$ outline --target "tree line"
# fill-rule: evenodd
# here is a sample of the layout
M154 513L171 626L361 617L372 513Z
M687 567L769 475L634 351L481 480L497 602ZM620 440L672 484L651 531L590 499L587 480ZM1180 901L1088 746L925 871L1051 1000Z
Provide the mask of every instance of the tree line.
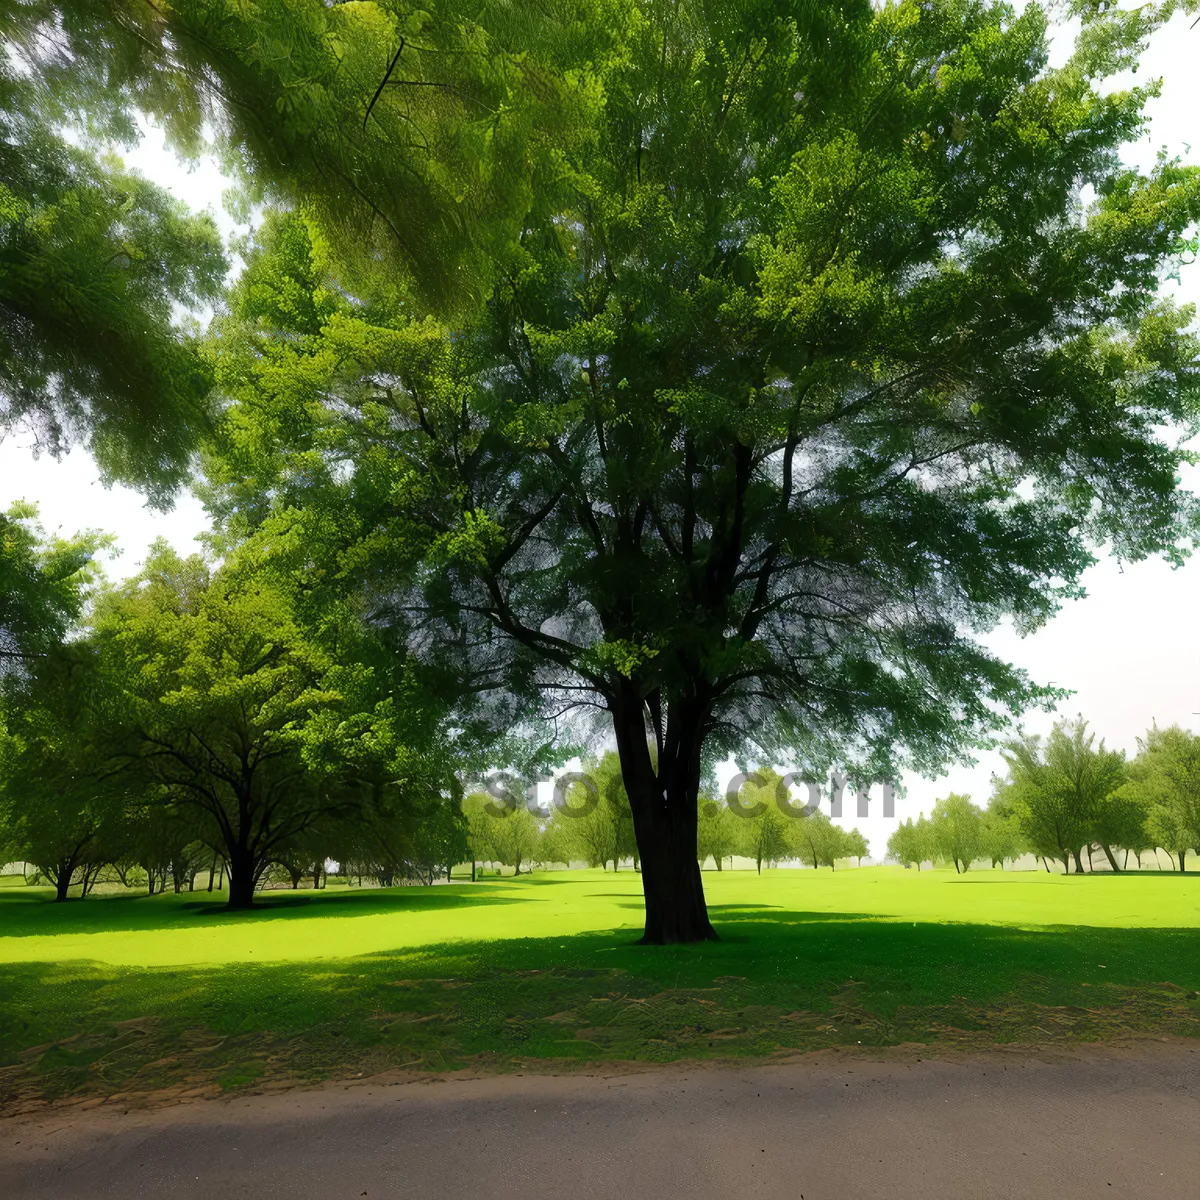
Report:
M1184 872L1189 852L1200 852L1200 737L1177 726L1150 729L1138 742L1138 752L1132 759L1097 742L1082 718L1056 723L1046 739L1031 736L1010 742L1003 751L1008 773L997 781L986 809L972 804L968 796L952 794L936 803L929 816L906 820L888 839L888 857L907 865L944 861L965 872L978 859L995 866L1030 853L1050 871L1050 862L1061 862L1064 873L1082 873L1100 851L1113 873L1123 871L1131 854L1140 869L1143 854L1165 852L1172 867Z
M476 859L501 863L519 872L522 865L583 863L616 871L623 861L641 869L631 807L621 774L619 756L611 750L588 764L585 778L568 784L561 799L541 821L531 812L521 791L499 789L499 800L490 792L473 792L466 797L470 847ZM793 861L834 868L838 861L866 857L869 843L857 829L845 831L822 812L794 806L784 791L782 778L769 769L755 772L731 801L706 788L700 799L696 856L701 866L710 861L719 872L736 856L752 860L759 874L764 866Z

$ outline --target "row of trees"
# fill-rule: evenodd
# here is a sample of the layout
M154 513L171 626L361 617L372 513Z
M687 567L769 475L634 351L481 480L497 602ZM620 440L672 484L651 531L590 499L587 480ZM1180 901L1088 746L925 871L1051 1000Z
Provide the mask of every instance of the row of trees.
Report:
M1096 741L1083 719L1057 723L1047 738L1027 737L1010 743L1004 751L1008 772L997 784L986 810L973 805L968 797L954 793L937 803L928 818L910 819L896 829L887 843L890 858L919 867L925 861L951 861L960 872L981 858L996 866L1028 852L1045 862L1061 861L1064 871L1082 873L1094 854L1102 851L1112 871L1123 870L1131 853L1140 867L1142 854L1163 849L1182 873L1189 852L1200 852L1200 737L1176 726L1150 729L1138 743L1138 752L1132 760Z
M0 859L32 862L64 899L73 882L87 889L106 866L125 879L135 867L151 889L172 874L178 887L204 866L228 868L230 906L246 907L268 869L281 866L295 879L333 857L383 880L430 874L466 857L466 824L458 807L450 755L432 704L434 690L411 687L396 656L387 652L356 614L315 595L312 583L275 538L265 559L261 542L249 541L214 570L199 557L182 558L163 544L153 548L142 573L114 588L79 570L72 577L77 591L90 590L90 615L70 640L52 645L0 679Z
M640 866L631 808L616 753L609 752L588 765L587 778L568 783L546 819L539 821L528 808L520 791L497 788L498 796L479 791L466 797L472 854L478 859L503 863L519 871L521 864L586 862L590 866L618 868L623 861ZM731 802L705 794L700 801L696 854L701 865L711 859L718 871L735 855L753 860L760 874L763 866L793 860L834 868L836 861L864 857L869 852L866 840L858 830L845 831L823 813L794 806L776 773L766 770L755 773Z

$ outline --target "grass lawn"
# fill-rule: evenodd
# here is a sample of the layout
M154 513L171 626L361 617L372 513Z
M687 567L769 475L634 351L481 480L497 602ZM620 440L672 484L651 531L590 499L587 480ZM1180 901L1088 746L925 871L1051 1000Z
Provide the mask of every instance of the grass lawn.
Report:
M0 1104L7 1112L54 1096L233 1088L270 1081L351 1075L399 1066L430 1070L485 1066L502 1069L608 1060L746 1056L847 1044L1043 1042L1153 1033L1200 1035L1200 875L1146 874L1083 876L870 868L840 871L707 872L705 881L720 944L661 948L636 947L642 914L639 878L632 873L563 872L425 888L271 893L257 912L231 915L206 895L95 898L56 906L40 888L0 890Z

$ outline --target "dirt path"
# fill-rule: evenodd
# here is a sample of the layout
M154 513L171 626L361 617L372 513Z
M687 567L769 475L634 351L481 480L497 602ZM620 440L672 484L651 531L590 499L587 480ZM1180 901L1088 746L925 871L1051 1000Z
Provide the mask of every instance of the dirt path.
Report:
M732 1068L674 1067L622 1075L514 1076L389 1084L376 1081L145 1111L64 1109L0 1122L0 1190L7 1200L133 1200L140 1197L367 1200L479 1197L566 1197L570 1200L653 1197L783 1197L808 1200L980 1198L1146 1196L1200 1198L1200 1042L1170 1042L1038 1054L1025 1050L929 1061L916 1049L875 1060L815 1055L784 1064Z

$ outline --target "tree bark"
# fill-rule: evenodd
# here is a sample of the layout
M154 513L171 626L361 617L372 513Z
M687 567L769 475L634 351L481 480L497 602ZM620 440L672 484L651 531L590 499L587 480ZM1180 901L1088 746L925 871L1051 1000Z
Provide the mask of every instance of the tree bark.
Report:
M614 726L624 782L632 810L645 903L645 926L641 943L659 945L718 940L708 916L697 854L698 808L702 715L695 707L681 703L671 707L671 726L655 767L647 741L643 699L630 687L613 710Z
M1101 843L1102 848L1107 858L1114 873L1121 873L1121 868L1118 864L1110 847L1106 844ZM1127 852L1126 857L1127 860Z
M229 888L227 906L228 910L244 910L252 907L256 880L255 867L252 854L246 847L231 848L229 859Z
M68 900L68 892L75 869L75 859L69 859L59 864L55 880L55 902L64 902Z
M1186 851L1182 848L1178 851L1179 863L1179 873L1185 873L1185 865Z
M1084 870L1081 859L1080 851L1077 847L1073 852L1077 873L1084 873Z

